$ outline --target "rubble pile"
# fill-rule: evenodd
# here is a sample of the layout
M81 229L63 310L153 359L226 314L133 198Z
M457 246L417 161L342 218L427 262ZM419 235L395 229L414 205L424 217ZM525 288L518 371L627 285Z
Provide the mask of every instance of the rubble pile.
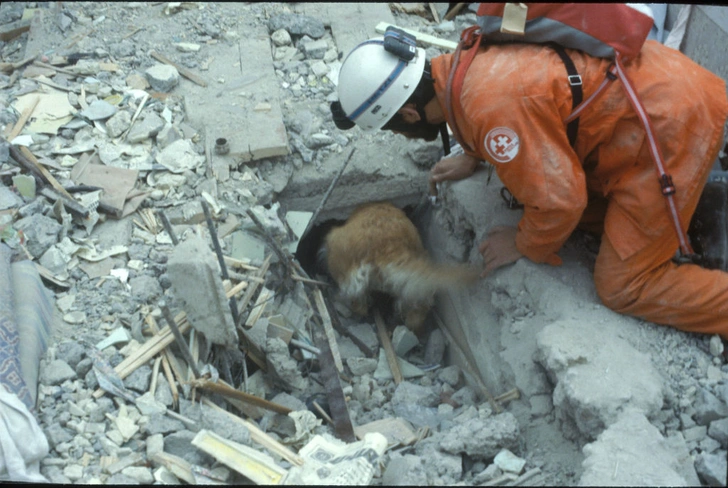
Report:
M294 255L305 229L317 223L315 212L284 208L277 199L297 170L324 167L331 158L348 150L360 133L337 131L329 115L343 54L327 23L278 3L4 2L0 8L0 31L9 32L0 45L0 245L11 248L16 260L31 260L56 300L53 340L41 362L35 414L50 447L39 470L51 483L158 484L331 484L335 483L513 485L576 484L581 471L565 471L544 452L525 452L523 440L524 419L510 411L518 389L493 397L471 371L447 364L445 349L455 344L438 328L422 339L388 317L358 318L341 303L327 278L302 267ZM696 355L679 344L660 353L672 382L664 387L659 373L631 394L655 421L644 426L639 418L620 419L619 428L678 432L685 443L673 443L696 458L695 467L705 484L723 480L728 439L726 373L717 345ZM230 107L268 115L280 103L290 154L248 161L224 158L229 147L189 118L190 105L203 103L184 95L191 83L230 98ZM261 23L266 27L279 99L250 94L258 74L244 72L245 55L238 59L243 81L214 79L215 47L232 45ZM531 417L565 424L579 447L594 441L604 426L614 421L607 398L592 412L593 398L576 405L561 390L530 397ZM442 4L390 4L398 25L451 42L476 19L466 8L446 20ZM559 349L561 331L554 326L538 338L542 375L564 390L571 371ZM493 300L508 326L527 311L502 291ZM664 390L688 389L694 395L659 403ZM683 475L660 482L695 481L686 469L667 466ZM625 344L621 346L633 364L643 360ZM602 444L590 444L595 451L615 439L605 434ZM429 57L446 49L426 44ZM703 347L704 341L691 338L690 348ZM600 356L581 343L588 358Z

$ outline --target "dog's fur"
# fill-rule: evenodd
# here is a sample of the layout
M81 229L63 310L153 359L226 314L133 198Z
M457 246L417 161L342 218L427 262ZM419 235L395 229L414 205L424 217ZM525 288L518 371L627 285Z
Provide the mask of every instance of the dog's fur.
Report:
M383 292L394 297L396 310L404 319L404 323L410 329L418 333L433 303L435 292L454 286L462 286L473 282L478 274L467 266L437 264L432 262L424 248L416 228L403 211L387 202L367 203L358 207L344 224L329 231L320 252L319 259L325 263L329 273L339 286L341 295L350 302L350 308L360 316L368 313L370 293L376 291Z

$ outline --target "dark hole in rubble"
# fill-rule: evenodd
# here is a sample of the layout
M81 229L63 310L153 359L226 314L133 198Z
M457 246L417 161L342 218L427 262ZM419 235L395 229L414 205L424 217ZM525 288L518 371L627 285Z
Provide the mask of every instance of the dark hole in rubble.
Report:
M296 250L295 257L309 276L323 278L334 285L333 279L326 272L324 263L319 262L319 252L327 234L333 227L344 224L345 220L329 219L314 224L307 234L300 240ZM394 300L390 295L380 292L372 292L372 302L379 310L386 322L391 325L395 324L394 320ZM411 219L422 235L422 219L416 205L408 205L402 208L406 215ZM433 320L426 320L424 330L429 331Z

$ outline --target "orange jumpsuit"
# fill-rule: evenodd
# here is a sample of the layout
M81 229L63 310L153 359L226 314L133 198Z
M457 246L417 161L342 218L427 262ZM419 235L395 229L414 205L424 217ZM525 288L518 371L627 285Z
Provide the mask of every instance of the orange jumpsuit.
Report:
M563 62L551 48L530 44L482 46L465 75L461 99L463 116L456 121L465 143L476 149L474 156L493 164L501 181L524 206L516 238L517 250L536 263L561 264L557 252L580 222L603 225L602 243L594 269L596 289L604 304L613 310L689 331L716 334L728 340L728 273L688 264L679 265L672 261L679 244L658 180L658 174L649 153L644 130L617 79L581 116L576 146L570 147L563 121L572 111L572 98ZM666 172L671 175L678 192L674 195L683 227L687 228L709 173L721 147L728 110L725 82L673 49L648 40L637 58L625 64L625 69L652 120L665 161ZM611 61L589 56L577 50L567 50L583 80L584 99L588 98L604 79ZM432 59L432 70L438 99L445 114L445 91L453 55L447 54Z

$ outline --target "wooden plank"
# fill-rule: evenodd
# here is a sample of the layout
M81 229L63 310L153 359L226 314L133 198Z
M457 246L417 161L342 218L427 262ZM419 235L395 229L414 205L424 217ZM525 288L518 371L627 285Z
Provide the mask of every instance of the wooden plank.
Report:
M182 458L162 451L154 454L151 459L152 462L160 464L164 466L177 477L189 484L196 484L196 481L192 472L191 464Z
M380 342L385 352L395 384L398 385L403 381L403 376L398 362L397 357L388 334L381 314L376 308L374 314L375 318L375 322Z
M271 485L281 483L287 474L286 470L276 464L273 458L266 454L257 451L249 447L223 438L213 432L203 429L190 441L194 446L210 455L220 462L228 466L257 484Z
M298 466L302 466L304 462L303 458L292 451L287 447L271 437L263 431L255 424L245 420L223 409L205 397L202 397L201 400L204 404L226 415L231 421L244 426L249 429L251 438L255 442L259 444L293 464Z
M8 124L8 129L6 129L6 139L11 143L20 133L33 112L40 101L40 97L36 97L32 103L22 112L15 125L11 127Z
M227 397L242 401L251 405L286 415L294 410L282 405L272 402L251 394L238 390L229 385L225 384L222 380L216 383L205 379L192 380L190 384L196 388L203 389Z
M332 323L324 298L320 289L316 288L313 293L316 306L320 315L325 332L327 340L329 344L336 368L341 374L344 370L343 365L336 340Z
M289 154L288 140L279 99L279 81L275 74L268 32L264 25L259 25L236 43L230 44L218 44L215 58L209 67L209 77L221 81L204 88L191 85L185 98L185 103L192 126L209 128L210 144L219 138L227 139L230 148L227 155L211 154L213 167L218 167L218 160L227 165L234 165L248 161ZM269 110L254 110L262 103L266 103Z
M397 26L395 26L414 36L419 44L420 43L430 45L446 49L454 50L458 47L456 42L443 39L411 29ZM385 22L380 22L376 27L376 32L383 34L386 30L386 28L393 24Z

